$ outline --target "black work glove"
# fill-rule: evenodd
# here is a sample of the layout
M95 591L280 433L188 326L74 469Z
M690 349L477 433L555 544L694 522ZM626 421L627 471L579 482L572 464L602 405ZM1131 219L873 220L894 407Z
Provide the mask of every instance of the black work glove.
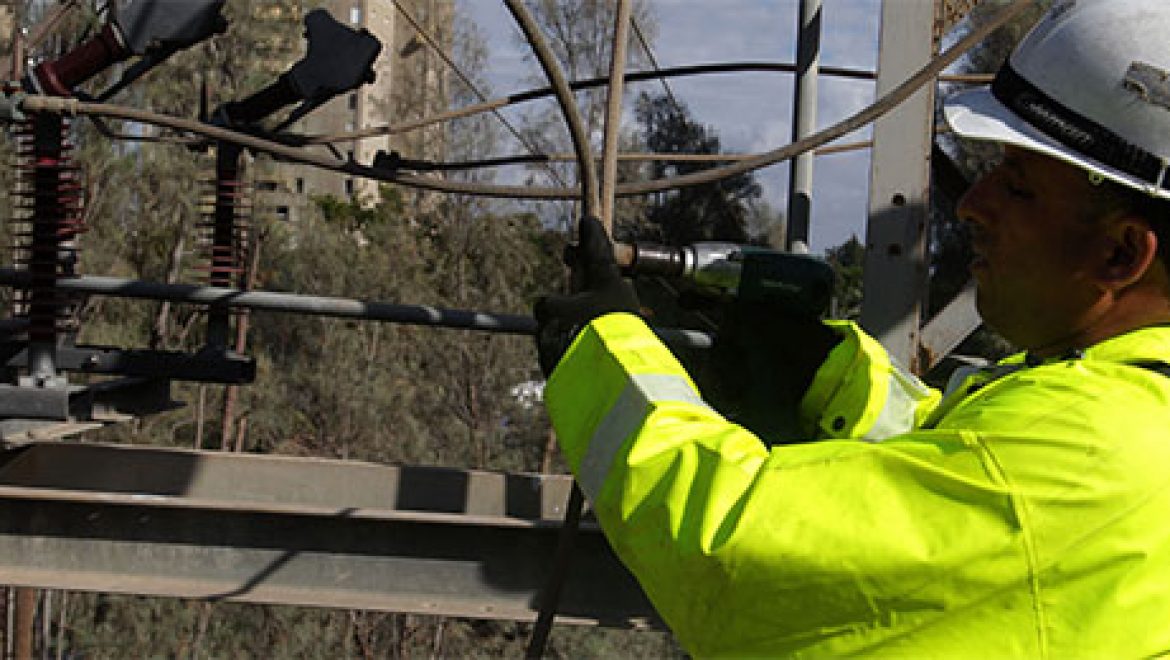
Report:
M639 303L633 286L622 278L614 257L613 246L599 220L593 217L584 217L579 224L579 242L576 247L566 250L566 264L572 269L578 292L570 295L554 295L541 298L535 304L534 313L538 326L536 340L542 373L548 377L578 332L592 319L613 312L638 313Z
M749 429L769 445L806 439L799 426L799 406L818 369L841 339L834 331L808 312L788 305L737 301L729 306L718 331L712 355L704 397L726 417Z

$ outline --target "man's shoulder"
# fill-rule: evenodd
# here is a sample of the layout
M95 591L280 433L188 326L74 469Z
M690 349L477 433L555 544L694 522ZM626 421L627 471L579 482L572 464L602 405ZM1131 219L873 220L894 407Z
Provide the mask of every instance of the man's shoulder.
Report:
M1135 331L1106 340L1082 352L1032 365L1021 355L1008 358L995 368L985 384L978 385L943 421L939 426L1008 435L1031 434L1110 436L1122 432L1140 436L1145 427L1153 434L1170 424L1170 333L1170 327L1159 326Z
M1085 357L1092 360L1123 363L1151 363L1162 362L1170 364L1170 325L1157 325L1137 329L1105 340L1085 351Z

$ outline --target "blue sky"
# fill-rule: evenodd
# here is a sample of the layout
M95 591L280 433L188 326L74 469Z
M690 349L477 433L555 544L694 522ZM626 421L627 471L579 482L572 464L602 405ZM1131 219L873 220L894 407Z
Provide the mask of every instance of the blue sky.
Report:
M659 26L654 52L662 67L714 62L758 60L791 62L794 58L798 0L649 0ZM672 91L689 107L695 119L716 129L727 152L761 152L789 143L793 77L783 74L720 75L672 79ZM815 165L811 244L815 253L864 232L868 182L869 152L865 151L819 157ZM881 0L823 0L822 64L873 70L876 66ZM523 54L514 36L517 32L503 3L493 0L460 0L459 7L484 31L491 54L488 75L495 94L500 95L529 88L533 69L522 61ZM873 102L873 83L821 77L819 95L818 128L830 125ZM788 170L785 163L757 172L769 203L782 210L786 207ZM861 133L844 141L868 138Z

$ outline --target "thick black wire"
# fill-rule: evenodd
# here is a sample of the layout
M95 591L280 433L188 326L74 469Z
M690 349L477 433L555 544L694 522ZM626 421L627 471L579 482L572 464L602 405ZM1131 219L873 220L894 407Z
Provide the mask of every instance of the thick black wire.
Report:
M463 118L552 95L553 91L551 87L533 89L496 99L486 101L418 120L371 128L334 135L319 134L306 136L306 144L349 141L382 135L402 133L450 120ZM694 65L625 74L622 79L627 83L684 76L758 71L793 73L796 65L788 63L760 62L729 62ZM876 75L869 71L836 67L821 67L822 74L862 80L874 80ZM992 80L993 74L939 74L938 80L971 84L986 84ZM608 78L593 78L569 82L571 89L577 91L607 85Z

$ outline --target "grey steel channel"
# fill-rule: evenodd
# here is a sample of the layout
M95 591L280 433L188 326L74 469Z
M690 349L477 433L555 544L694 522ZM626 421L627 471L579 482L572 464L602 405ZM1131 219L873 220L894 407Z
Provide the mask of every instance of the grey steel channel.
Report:
M570 483L569 477L381 465L349 461L203 452L119 445L40 443L0 453L0 584L61 589L376 610L524 621L535 619L535 600L549 570ZM656 616L633 578L616 559L592 520L584 524L558 612L560 621L622 627L659 627Z

